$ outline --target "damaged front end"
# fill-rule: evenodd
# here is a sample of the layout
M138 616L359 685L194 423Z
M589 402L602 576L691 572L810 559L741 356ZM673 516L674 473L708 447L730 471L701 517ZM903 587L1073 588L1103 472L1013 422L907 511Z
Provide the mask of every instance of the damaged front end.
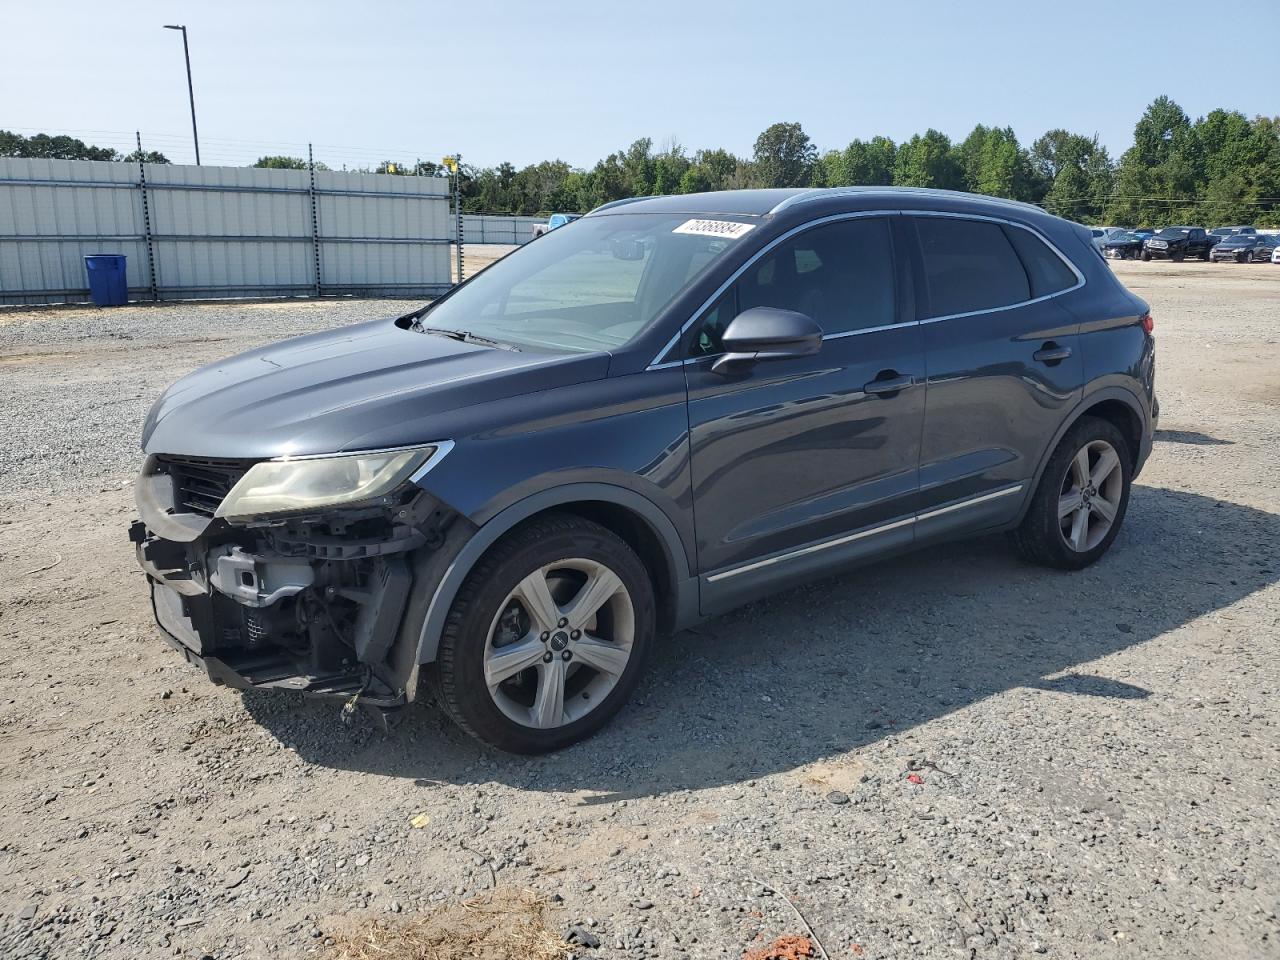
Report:
M135 493L141 518L129 530L139 561L147 576L156 620L167 641L215 682L242 689L261 688L288 689L390 710L412 700L418 672L417 655L420 625L405 623L412 588L457 517L414 483L403 479L385 494L351 503L293 511L277 516L230 518L220 511L255 462L153 455L147 458Z

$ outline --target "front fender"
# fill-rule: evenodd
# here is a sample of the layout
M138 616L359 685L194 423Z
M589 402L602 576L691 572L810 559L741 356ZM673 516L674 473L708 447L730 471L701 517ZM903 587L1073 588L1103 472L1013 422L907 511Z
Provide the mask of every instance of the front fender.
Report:
M576 482L553 487L525 497L494 513L477 530L468 523L434 563L447 563L442 573L431 571L427 583L438 577L438 582L429 599L419 595L418 603L426 602L417 643L417 663L422 664L434 661L446 619L462 583L483 554L506 533L531 516L569 503L604 502L623 507L638 516L647 524L663 546L674 577L676 621L678 626L697 620L697 580L691 576L686 547L674 522L651 500L631 489L614 484L593 482ZM430 568L433 558L426 557L423 564Z

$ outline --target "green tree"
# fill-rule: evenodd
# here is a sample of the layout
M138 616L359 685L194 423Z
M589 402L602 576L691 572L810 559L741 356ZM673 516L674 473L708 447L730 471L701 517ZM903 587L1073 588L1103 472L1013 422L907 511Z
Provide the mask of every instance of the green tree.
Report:
M877 136L868 141L857 139L852 141L841 151L828 153L823 160L825 186L864 185L892 185L897 147L890 138Z
M949 137L931 128L922 135L916 135L899 147L895 157L894 184L902 186L912 186L945 189L964 189L963 172L953 153Z
M9 131L0 130L0 156L13 157L79 160L114 161L121 159L120 154L112 148L91 146L76 138L64 135L49 135L41 133L28 137Z
M301 158L281 155L277 156L262 156L252 166L256 168L298 170L308 169L308 162Z
M157 151L142 151L136 150L121 158L123 161L136 163L140 161L144 163L153 164L170 164L171 162L166 156Z
M1140 222L1157 224L1193 220L1199 211L1195 199L1195 189L1200 176L1200 151L1194 137L1190 121L1180 107L1167 96L1161 96L1151 103L1135 126L1133 145L1122 155L1115 177L1115 195L1106 208L1105 216L1117 222L1133 224Z
M654 157L653 168L653 192L659 195L679 193L684 176L692 166L691 160L685 155L683 147L673 139Z
M1112 191L1114 170L1108 153L1096 136L1088 137L1058 128L1047 132L1034 142L1029 153L1033 175L1048 186L1043 195L1044 207L1050 212L1069 219L1096 222L1103 218Z
M734 188L746 182L747 176L744 162L726 149L718 149L702 150L695 153L689 167L682 176L679 189L679 193L688 193L714 191Z
M817 158L817 150L799 123L775 123L760 134L755 143L753 158L753 170L756 181L762 187L802 187L810 184Z

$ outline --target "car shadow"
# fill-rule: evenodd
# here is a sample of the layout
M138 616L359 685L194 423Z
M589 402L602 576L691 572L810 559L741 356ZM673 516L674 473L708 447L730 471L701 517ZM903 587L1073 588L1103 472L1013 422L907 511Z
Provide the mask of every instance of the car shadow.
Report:
M1154 434L1154 441L1159 442L1169 442L1193 445L1232 445L1235 441L1225 440L1195 431L1157 429Z
M999 536L949 544L862 568L766 599L662 641L631 703L592 739L551 755L521 758L486 749L453 726L434 705L412 707L388 734L366 725L342 728L335 707L278 693L246 692L246 708L265 728L312 763L431 784L500 782L536 791L588 791L592 803L742 782L846 752L1013 688L1117 699L1140 711L1149 690L1094 674L1090 662L1148 641L1266 587L1280 578L1280 516L1193 493L1136 485L1124 529L1110 553L1090 569L1068 574L1023 564Z

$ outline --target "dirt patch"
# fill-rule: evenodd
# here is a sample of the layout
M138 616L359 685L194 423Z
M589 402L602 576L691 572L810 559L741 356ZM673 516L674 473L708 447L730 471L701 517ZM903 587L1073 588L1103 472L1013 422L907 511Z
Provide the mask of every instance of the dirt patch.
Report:
M805 960L816 956L813 943L808 937L788 935L776 938L772 943L757 949L751 949L744 953L743 960Z
M356 923L348 928L334 929L334 945L326 960L561 960L565 953L565 942L550 927L548 901L531 892L502 889L491 894L444 907L428 915L388 921L380 918Z

